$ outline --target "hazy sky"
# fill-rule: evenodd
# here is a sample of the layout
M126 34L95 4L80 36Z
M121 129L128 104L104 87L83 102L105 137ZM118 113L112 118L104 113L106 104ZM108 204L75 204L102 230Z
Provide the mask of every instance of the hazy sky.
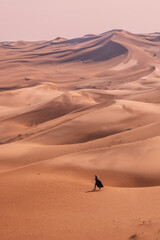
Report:
M11 40L49 40L59 36L70 38L81 36L90 33L101 33L115 28L127 30L135 33L139 33L160 31L160 0L0 0L0 41Z

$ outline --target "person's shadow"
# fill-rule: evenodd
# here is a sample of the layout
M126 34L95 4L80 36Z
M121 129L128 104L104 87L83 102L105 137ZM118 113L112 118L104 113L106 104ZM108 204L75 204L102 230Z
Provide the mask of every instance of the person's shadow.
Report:
M97 192L101 190L98 189L95 189L87 191L85 193Z

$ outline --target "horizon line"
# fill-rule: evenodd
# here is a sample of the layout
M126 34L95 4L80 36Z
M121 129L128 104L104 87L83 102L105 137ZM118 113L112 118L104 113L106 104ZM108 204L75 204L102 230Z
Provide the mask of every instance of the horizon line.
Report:
M135 33L131 31L122 29L115 28L117 29L112 29L101 33L95 34L97 33L88 33L84 35L75 37L68 38L64 36L58 36L54 38L50 39L46 39L32 40L27 40L23 39L17 40L6 40L0 41L0 43L8 42L9 43L14 42L12 43L17 42L39 42L44 41L46 42L57 40L59 37L60 39L63 38L67 40L65 41L69 40L81 38L85 37L90 35L94 37L95 36L101 35L116 31L119 32L127 32L134 35L143 35L156 34L160 34L160 32L156 31L157 32L145 32Z

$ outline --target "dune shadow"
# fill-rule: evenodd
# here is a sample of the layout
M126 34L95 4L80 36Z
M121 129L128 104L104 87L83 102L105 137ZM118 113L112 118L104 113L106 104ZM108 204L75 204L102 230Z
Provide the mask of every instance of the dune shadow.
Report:
M95 189L87 191L85 193L98 192L101 190L93 190Z

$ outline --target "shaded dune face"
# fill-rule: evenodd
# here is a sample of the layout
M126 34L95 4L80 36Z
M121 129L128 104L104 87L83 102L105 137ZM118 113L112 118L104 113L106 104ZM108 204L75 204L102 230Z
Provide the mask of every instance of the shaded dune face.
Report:
M109 41L100 45L91 47L91 49L89 48L88 47L73 51L73 53L66 57L62 62L75 61L92 61L99 62L111 59L124 54L127 54L128 50L123 46L113 41Z
M97 36L89 38L82 38L65 41L56 41L44 42L30 43L18 44L20 43L3 44L2 43L0 47L4 50L9 50L9 55L7 60L11 63L13 59L13 61L19 63L23 63L37 60L41 62L41 64L45 64L53 62L61 62L84 61L92 61L99 62L108 60L128 53L127 48L119 43L112 40L113 34L109 35L103 36ZM12 56L12 52L14 55L14 50L17 56ZM46 59L43 61L44 57Z
M159 185L160 179L158 172L159 166L158 157L160 153L156 144L159 134L160 109L159 102L160 75L159 52L160 43L159 38L159 33L144 35L136 35L119 29L98 35L87 35L81 38L71 39L59 38L50 41L28 42L23 41L15 42L6 42L0 43L1 54L0 59L0 147L1 171L12 171L14 163L19 167L27 167L27 163L37 163L37 169L41 167L37 162L44 161L43 172L54 171L58 168L63 176L64 169L71 169L70 174L75 180L75 171L81 180L86 179L97 171L101 173L104 179L104 183L111 186L132 187ZM153 157L155 160L153 169L149 164ZM49 171L47 163L49 158L52 164ZM5 152L4 148L10 148L12 152ZM148 174L142 168L147 165ZM37 149L36 154L30 149ZM13 158L11 163L11 154L13 154ZM119 180L124 176L123 182ZM146 142L150 140L150 145ZM129 148L131 153L127 153ZM19 148L23 149L22 153Z

